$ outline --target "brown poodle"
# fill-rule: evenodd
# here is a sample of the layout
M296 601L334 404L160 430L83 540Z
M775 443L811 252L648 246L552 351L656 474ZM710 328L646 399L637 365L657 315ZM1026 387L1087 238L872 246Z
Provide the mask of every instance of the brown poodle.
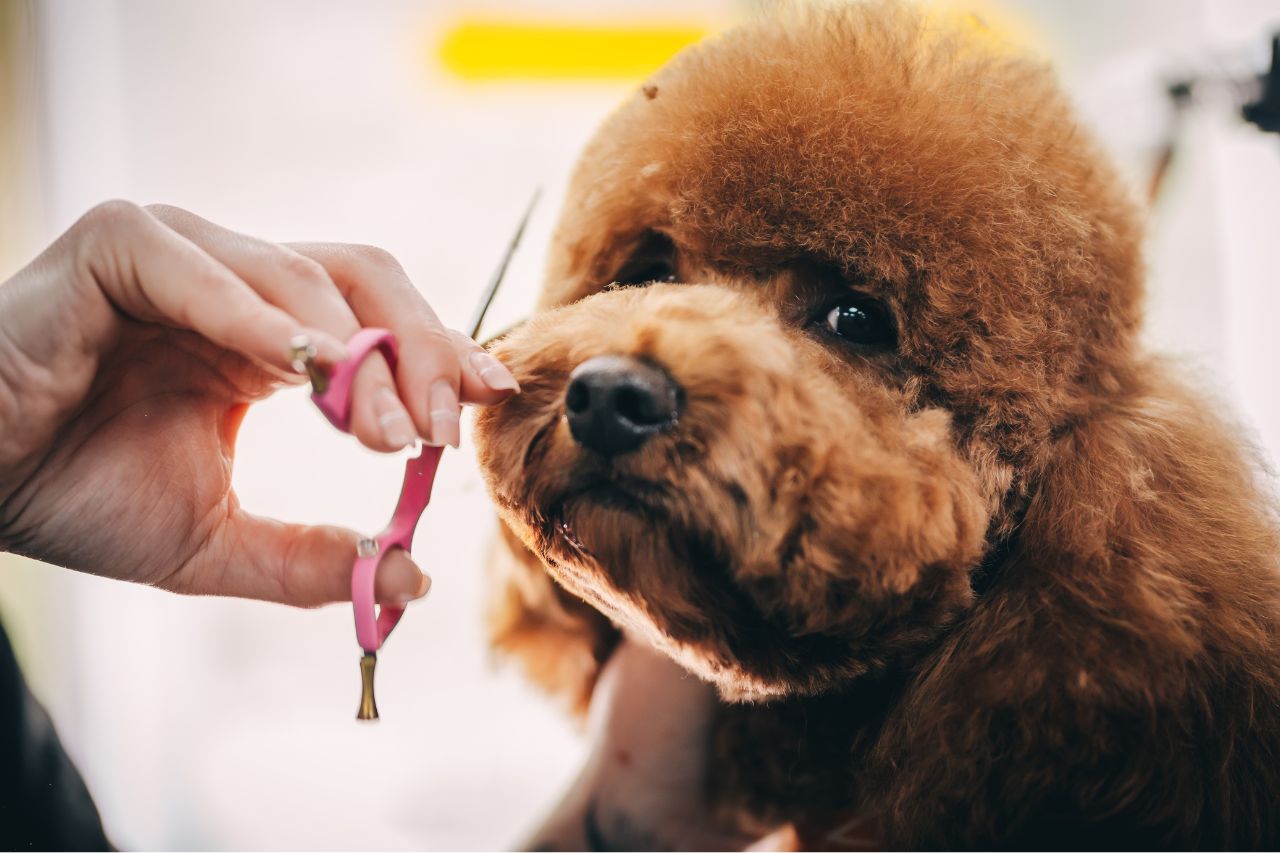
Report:
M524 391L476 422L482 465L508 534L495 615L495 643L523 659L533 677L584 709L614 662L647 646L714 687L719 699L699 704L700 682L662 674L614 705L637 725L603 726L624 736L665 725L642 755L658 798L664 770L681 776L684 821L692 803L724 836L684 832L667 807L600 814L602 792L578 791L579 844L681 845L750 837L790 824L804 843L851 843L822 832L864 821L891 847L1280 845L1280 560L1276 517L1250 455L1207 398L1138 347L1143 281L1140 215L1046 69L895 6L873 4L786 14L736 29L682 54L619 107L583 153L555 238L540 312L494 346ZM631 748L605 756L630 765Z

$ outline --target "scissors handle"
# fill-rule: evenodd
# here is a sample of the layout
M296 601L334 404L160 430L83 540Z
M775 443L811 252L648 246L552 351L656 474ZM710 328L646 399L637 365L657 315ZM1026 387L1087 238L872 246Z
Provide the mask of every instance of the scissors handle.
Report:
M376 573L382 561L392 549L399 548L409 553L416 526L430 499L433 482L442 452L442 447L424 446L421 453L408 461L398 504L388 527L373 539L361 541L352 573L352 594L357 640L363 650L372 654L380 648L403 614L404 607L391 605L377 606L375 598Z
M350 359L333 365L328 374L323 388L317 387L313 390L312 399L314 403L331 423L342 432L350 433L351 398L352 384L360 366L375 350L382 353L394 376L398 358L398 349L394 335L390 330L379 328L363 328L347 342Z
M401 618L405 608L391 605L378 606L375 597L376 573L388 553L397 548L410 552L417 524L430 499L432 488L442 451L441 447L423 446L421 454L408 460L398 503L389 525L374 538L360 540L352 573L352 599L358 644L369 655L378 650ZM399 353L393 333L383 328L365 328L355 334L347 343L350 359L333 365L325 379L324 387L314 389L312 401L334 426L344 432L350 432L351 392L355 375L363 361L376 352L381 352L394 374Z

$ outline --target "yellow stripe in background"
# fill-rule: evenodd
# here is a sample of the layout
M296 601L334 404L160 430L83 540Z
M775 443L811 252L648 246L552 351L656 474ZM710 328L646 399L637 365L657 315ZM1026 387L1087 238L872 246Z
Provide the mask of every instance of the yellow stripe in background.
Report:
M926 5L926 22L955 25L971 37L975 46L999 53L1028 53L1033 55L1048 56L1048 40L1032 24L1029 19L1012 8L1013 4L996 0L931 0Z
M462 20L448 30L439 45L439 60L449 73L469 81L553 80L635 80L652 73L682 48L707 36L711 27L691 24L641 24L636 26L537 22L502 23L480 20Z

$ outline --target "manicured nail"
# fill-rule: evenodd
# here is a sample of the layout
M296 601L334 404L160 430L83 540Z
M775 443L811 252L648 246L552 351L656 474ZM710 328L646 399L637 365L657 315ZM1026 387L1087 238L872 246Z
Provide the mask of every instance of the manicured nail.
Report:
M449 383L442 380L434 384L430 389L428 410L431 435L426 438L429 443L438 446L449 445L458 448L460 437L460 408L457 395Z
M489 353L482 351L475 351L470 354L468 358L471 367L485 385L493 391L509 391L518 393L520 388L518 383L510 371L497 359Z
M395 449L403 448L416 439L412 421L393 391L385 386L379 388L375 393L373 401L373 409L384 440L390 446Z
M431 578L424 573L421 577L418 588L413 595L402 596L398 604L405 605L413 601L425 597L432 585Z

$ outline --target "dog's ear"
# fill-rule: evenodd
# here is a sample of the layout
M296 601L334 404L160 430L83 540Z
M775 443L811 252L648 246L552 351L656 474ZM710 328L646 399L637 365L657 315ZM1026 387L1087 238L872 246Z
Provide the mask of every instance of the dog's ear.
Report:
M601 668L620 638L619 632L603 615L553 582L537 557L502 523L502 536L494 545L490 563L491 580L488 618L491 643L498 650L516 658L533 681L550 693L564 699L575 713L585 713Z
M995 568L990 585L909 690L878 745L872 772L892 795L872 811L889 817L886 840L892 846L1012 844L1059 814L1107 814L1121 826L1148 826L1147 839L1217 837L1229 846L1255 846L1280 830L1270 799L1280 787L1280 768L1268 757L1280 753L1280 549L1273 510L1238 436L1218 420L1210 404L1153 372L1138 379L1122 397L1057 440L1007 560ZM1132 843L1102 827L1072 826L1061 840L1067 846ZM1229 817L1239 825L1213 828L1200 823L1209 815ZM973 790L994 793L974 800Z
M1235 637L1227 646L1238 650L1257 646L1263 635L1249 635L1274 619L1269 607L1280 600L1280 545L1274 497L1263 484L1265 466L1241 434L1218 415L1221 409L1212 398L1187 388L1153 364L1137 368L1131 386L1099 413L1069 431L1055 445L1023 525L1023 559L1030 564L1043 562L1046 575L1092 613L1111 613L1120 618L1106 630L1118 632L1115 639L1176 654L1180 659L1200 653L1206 644ZM1150 689L1148 674L1138 678Z

